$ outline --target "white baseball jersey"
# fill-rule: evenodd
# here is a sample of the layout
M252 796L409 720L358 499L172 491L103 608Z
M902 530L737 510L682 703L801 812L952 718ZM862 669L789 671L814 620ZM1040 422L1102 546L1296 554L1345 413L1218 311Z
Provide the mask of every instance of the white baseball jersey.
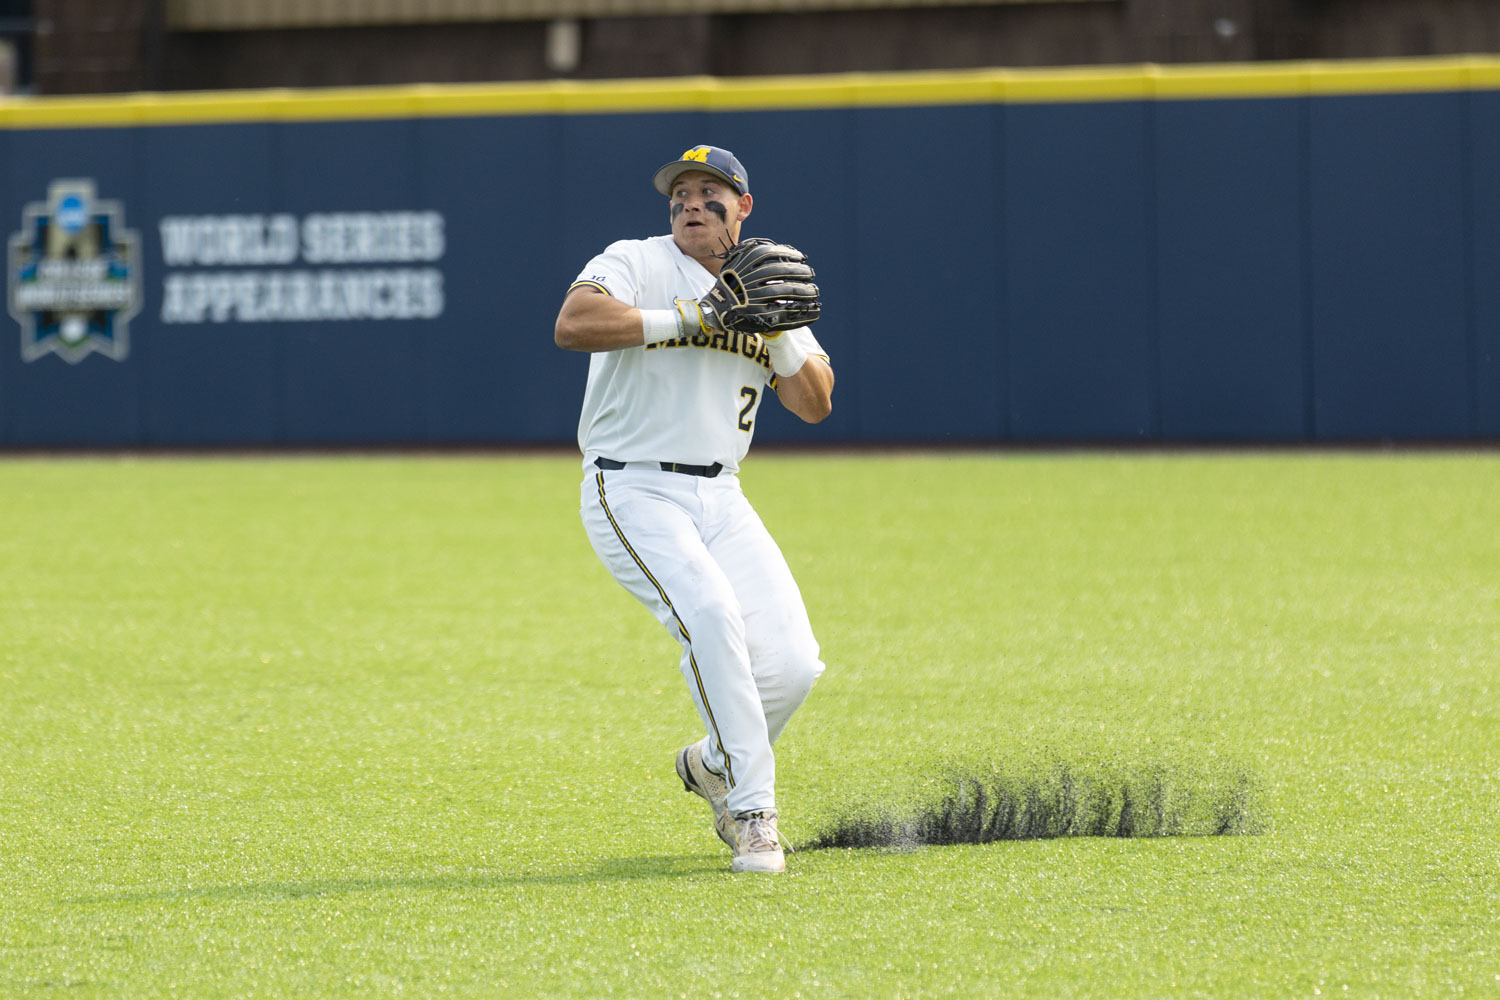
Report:
M769 353L759 334L700 333L675 340L592 354L577 436L586 467L598 457L625 462L671 462L696 465L721 464L728 473L736 472L750 445L758 409L767 388L774 385ZM629 305L644 309L671 309L676 299L698 299L707 293L716 279L699 262L681 252L670 234L645 239L616 241L588 263L570 288L589 285ZM784 332L809 353L827 357L809 328L802 327Z

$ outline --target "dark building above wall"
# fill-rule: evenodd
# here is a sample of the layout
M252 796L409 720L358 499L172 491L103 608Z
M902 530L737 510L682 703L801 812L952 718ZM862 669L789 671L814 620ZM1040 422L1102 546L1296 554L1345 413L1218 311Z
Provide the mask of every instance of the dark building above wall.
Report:
M95 93L128 91L717 75L723 76L1015 66L1206 62L1406 56L1500 51L1500 4L1478 0L1060 0L959 5L932 0L693 0L439 0L417 5L390 0L308 0L300 4L213 0L36 0L34 88L39 93Z

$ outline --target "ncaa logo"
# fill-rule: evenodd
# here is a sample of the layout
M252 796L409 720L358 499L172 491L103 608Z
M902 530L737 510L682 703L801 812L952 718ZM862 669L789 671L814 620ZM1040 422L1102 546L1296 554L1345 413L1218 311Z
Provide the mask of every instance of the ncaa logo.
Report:
M87 213L83 199L75 194L67 194L59 200L55 216L57 224L67 233L71 235L77 234L83 227L87 220Z
M22 212L21 231L13 234L9 244L9 311L21 326L21 356L28 363L52 352L74 364L93 352L120 362L129 355L128 323L140 310L142 299L138 232L125 227L120 202L97 200L94 182L88 179L60 179L50 183L46 201L27 204Z

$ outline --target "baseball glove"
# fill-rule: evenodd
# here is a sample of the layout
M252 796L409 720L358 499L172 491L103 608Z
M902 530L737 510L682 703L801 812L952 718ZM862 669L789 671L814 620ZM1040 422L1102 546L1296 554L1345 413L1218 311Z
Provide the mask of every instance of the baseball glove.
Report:
M819 318L821 308L814 270L807 264L805 255L793 247L764 238L752 238L739 241L722 255L723 263L715 285L700 302L706 311L711 310L724 328L735 333L756 333L773 337L786 330L810 324Z

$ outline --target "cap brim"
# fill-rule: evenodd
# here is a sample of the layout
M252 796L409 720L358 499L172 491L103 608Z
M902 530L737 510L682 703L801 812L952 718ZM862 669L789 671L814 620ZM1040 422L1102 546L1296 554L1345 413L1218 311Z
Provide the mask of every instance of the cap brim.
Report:
M686 160L674 160L664 165L656 171L653 180L654 187L661 194L670 196L672 187L678 176L686 172L693 171L705 172L721 178L740 194L744 193L739 183L733 178L715 166L703 162Z

